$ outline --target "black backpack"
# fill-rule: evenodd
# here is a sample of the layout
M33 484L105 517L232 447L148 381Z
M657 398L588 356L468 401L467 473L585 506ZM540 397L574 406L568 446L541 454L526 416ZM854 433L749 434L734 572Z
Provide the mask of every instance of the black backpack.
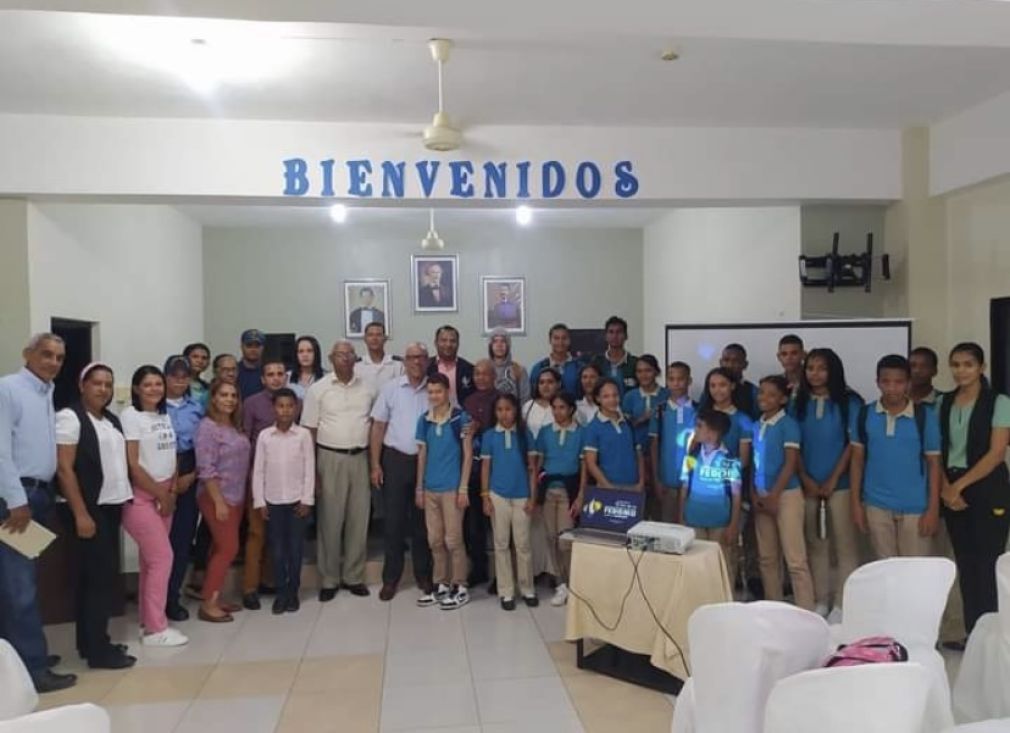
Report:
M926 411L929 409L923 404L917 402L914 406L914 418L919 438L920 452L920 461L921 473L925 473L924 459ZM857 427L859 434L860 442L864 449L864 461L868 456L868 435L866 425L868 414L868 405L864 403L861 407L857 419Z

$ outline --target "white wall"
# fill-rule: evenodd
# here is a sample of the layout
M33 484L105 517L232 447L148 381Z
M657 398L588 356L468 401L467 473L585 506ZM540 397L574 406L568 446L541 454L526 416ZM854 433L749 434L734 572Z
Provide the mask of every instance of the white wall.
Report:
M929 194L940 195L1010 173L1010 92L1006 92L932 126L929 132Z
M178 353L187 342L203 338L203 309L201 227L171 207L152 205L124 205L33 203L28 208L29 281L32 331L48 330L53 316L98 323L94 355L114 367L117 385L129 384L133 369L146 362L161 365L168 354Z
M797 261L800 250L800 207L682 209L673 211L646 227L644 237L643 297L646 338L645 349L663 359L666 323L755 322L798 319L801 311Z
M512 224L437 226L447 244L445 252L460 254L459 313L413 314L410 299L410 254L421 254L419 243L426 224L420 220L416 226L355 224L352 217L345 226L319 228L206 228L204 238L205 330L211 350L237 352L240 331L254 326L267 332L291 332L313 334L327 347L343 335L343 279L376 278L391 280L392 315L390 352L401 354L407 341L420 340L431 345L436 327L449 322L461 331L461 354L469 359L486 356L486 337L481 335L479 288L480 275L525 276L528 296L528 336L513 338L515 356L527 365L548 352L547 330L559 320L574 328L601 328L608 315L620 314L629 322L630 344L638 352L642 343L642 230L616 229L519 228Z
M0 200L0 374L5 374L18 369L22 365L21 352L30 334L29 309L27 224L28 218L28 205L25 201L9 200Z

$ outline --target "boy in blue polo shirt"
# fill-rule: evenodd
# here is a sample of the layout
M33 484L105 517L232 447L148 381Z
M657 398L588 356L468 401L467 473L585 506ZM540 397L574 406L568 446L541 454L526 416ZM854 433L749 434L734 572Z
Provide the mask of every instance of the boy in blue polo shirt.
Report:
M553 369L561 375L562 389L577 398L581 395L580 376L581 364L570 354L571 340L570 331L567 325L563 323L557 323L552 325L549 331L550 354L546 357L533 364L530 370L530 392L535 395L540 372L546 369Z
M467 487L472 464L472 449L469 415L451 405L449 380L439 372L428 377L427 387L430 409L417 420L416 439L419 447L415 499L417 507L424 510L429 544L433 558L433 581L436 585L432 591L421 596L418 606L432 606L437 604L444 610L456 609L470 601L466 585L467 559L462 533L463 512L469 504Z
M697 407L687 394L691 384L690 366L680 361L669 364L666 375L668 399L657 406L649 427L651 457L655 472L655 491L659 500L661 520L665 522L681 521L679 507L678 492L681 487L681 473L688 446L695 426ZM730 429L728 423L726 429L720 432L719 439L720 445L724 433Z
M620 409L620 387L614 379L606 378L597 385L594 397L599 407L599 413L586 427L585 458L587 474L593 485L603 488L614 488L641 491L643 486L644 463L641 444L637 442L631 425L624 417Z
M530 520L536 502L530 492L527 469L528 437L519 421L519 403L513 394L500 394L494 402L495 424L484 432L481 442L481 493L484 512L492 521L497 589L502 610L515 611L515 576L517 576L520 592L527 606L537 606L538 602L533 583L533 568L530 541ZM513 572L509 540L514 541L516 552L516 573Z
M753 426L753 457L754 461L752 501L755 512L755 525L760 571L767 600L783 600L781 569L783 555L790 576L796 605L807 610L815 609L813 582L807 558L804 529L805 503L798 474L801 435L798 423L784 411L790 397L790 385L784 376L775 375L763 378L759 384L758 402L762 417Z
M679 512L685 524L693 528L698 538L718 542L722 548L731 585L736 577L736 553L740 527L741 495L741 469L739 460L731 457L722 442L722 437L730 428L730 416L708 407L700 411L696 419L694 448L684 458L678 483L682 482L684 487L679 499Z
M899 355L888 355L877 363L877 382L881 397L851 415L850 440L853 448L850 469L850 489L854 522L861 532L868 533L877 558L899 556L927 556L932 554L932 538L938 527L941 447L939 423L935 410L914 403L909 397L910 369L907 359Z

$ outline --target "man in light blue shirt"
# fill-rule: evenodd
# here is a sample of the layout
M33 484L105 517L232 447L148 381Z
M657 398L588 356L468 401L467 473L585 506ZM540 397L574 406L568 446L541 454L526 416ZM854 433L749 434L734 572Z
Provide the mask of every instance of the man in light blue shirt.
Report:
M54 495L53 477L57 468L53 390L53 381L63 365L66 350L61 338L44 332L34 336L24 350L25 367L16 373L0 378L0 519L4 528L16 533L23 533L33 518L42 521L52 507ZM0 542L0 635L14 647L28 670L38 692L43 693L71 687L76 683L76 676L57 674L50 669L59 659L49 657L37 601L36 562Z

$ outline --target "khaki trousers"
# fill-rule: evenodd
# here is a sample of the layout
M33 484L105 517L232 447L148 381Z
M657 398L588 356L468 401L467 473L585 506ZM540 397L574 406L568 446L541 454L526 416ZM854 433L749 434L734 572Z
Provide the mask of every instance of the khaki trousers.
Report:
M466 586L468 572L466 550L463 538L463 511L456 506L457 490L440 492L424 491L424 507L428 541L433 560L433 582L437 584Z
M835 490L827 502L827 537L823 540L818 538L819 498L805 498L805 524L808 558L813 579L816 603L831 607L842 607L844 581L859 565L857 530L852 520L850 494L848 490ZM837 571L831 583L831 554L832 548L837 559Z
M492 524L495 560L495 569L498 593L501 598L515 598L515 584L510 549L510 537L514 542L516 553L516 571L520 592L524 596L534 596L532 555L530 545L530 516L524 512L527 499L508 499L491 492L490 496L493 509Z
M871 545L877 560L893 557L922 557L934 555L933 537L920 537L918 524L921 514L901 514L867 505L865 510Z
M755 515L755 523L759 560L759 566L767 600L783 600L783 586L781 571L783 556L790 576L796 605L807 610L813 610L815 606L813 583L808 563L804 533L804 497L801 489L785 490L780 496L777 514L773 516L760 512Z
M705 528L693 527L697 539L712 541L720 544L727 568L728 575L732 586L735 582L737 567L737 559L738 549L737 545L738 537L733 538L733 541L728 543L724 541L724 537L725 527L715 528Z
M267 550L266 525L259 512L253 506L251 492L247 499L246 508L247 531L245 549L245 563L243 573L243 594L256 593L261 583L265 585L271 585L272 567L269 554Z
M571 561L571 543L567 541L561 542L560 535L573 527L573 521L569 513L570 509L567 491L563 488L552 488L547 491L545 501L542 508L543 520L546 527L548 544L552 560L559 582L567 584L569 577Z
M354 455L344 454L320 448L317 452L317 470L321 479L321 487L317 502L317 566L322 588L336 588L343 584L352 585L364 583L367 542L367 534L371 496L367 454L363 452Z

